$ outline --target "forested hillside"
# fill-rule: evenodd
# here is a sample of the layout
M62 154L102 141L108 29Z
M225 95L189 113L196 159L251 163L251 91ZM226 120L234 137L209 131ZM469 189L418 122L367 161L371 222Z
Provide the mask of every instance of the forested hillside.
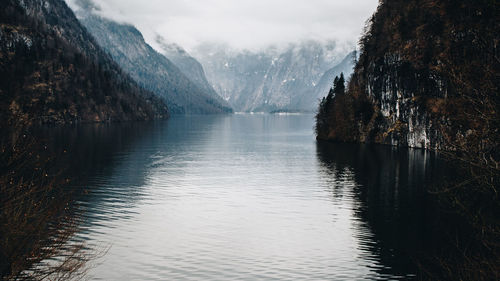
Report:
M447 185L431 186L432 192L448 211L459 214L462 228L468 231L466 237L449 237L453 250L436 254L429 265L423 265L423 276L430 280L498 280L500 273L499 221L500 201L498 190L500 183L500 94L499 25L500 3L495 0L433 0L419 1L388 0L381 1L376 13L370 20L365 34L361 40L362 52L356 67L345 88L343 79L338 77L329 95L320 104L317 116L316 131L318 139L341 142L377 143L437 150L452 166L459 165L464 171Z
M498 87L500 83L499 76L499 6L498 1L483 0L477 1L450 1L446 0L408 1L381 1L376 14L371 18L365 34L361 40L362 52L350 81L345 95L335 97L334 102L322 110L326 115L320 116L323 121L318 127L318 139L352 142L372 142L397 145L438 149L458 149L464 147L488 151L498 146L499 110Z
M352 76L348 80L346 88L337 82L332 95L321 103L318 111L316 127L317 139L345 142L377 143L458 152L453 156L463 162L483 170L478 177L484 179L484 169L496 176L500 170L500 102L499 87L500 83L499 36L500 24L498 20L500 5L498 1L486 0L435 0L417 1L389 0L381 1L375 14L368 22L364 36L360 39L361 53ZM495 177L488 177L486 185L496 187L499 183Z
M93 39L79 23L72 12L62 0L5 0L1 2L0 15L0 116L3 124L12 123L61 123L81 121L130 120L140 120L167 117L167 105L150 93L138 87L97 45Z

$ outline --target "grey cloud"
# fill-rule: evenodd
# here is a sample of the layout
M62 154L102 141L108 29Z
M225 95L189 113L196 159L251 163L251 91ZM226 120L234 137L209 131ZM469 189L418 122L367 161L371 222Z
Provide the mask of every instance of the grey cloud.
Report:
M341 0L166 0L95 0L95 12L120 22L125 22L135 25L144 35L147 41L154 46L154 40L158 34L170 41L178 44L189 50L204 42L214 42L226 44L235 48L247 48L252 49L265 47L271 45L279 45L309 39L322 41L333 40L340 42L354 44L360 35L365 22L375 10L378 0L359 0L355 1ZM78 7L77 2L84 3L94 0L66 0L74 10Z

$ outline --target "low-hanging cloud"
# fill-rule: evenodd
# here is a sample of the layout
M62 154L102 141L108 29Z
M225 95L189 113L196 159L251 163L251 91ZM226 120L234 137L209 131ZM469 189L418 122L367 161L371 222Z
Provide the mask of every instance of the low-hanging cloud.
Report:
M358 39L366 21L376 9L379 0L358 0L354 1L336 0L97 0L92 1L100 8L97 12L106 17L122 22L126 22L135 25L144 35L148 42L153 43L155 36L159 35L170 41L178 44L189 50L201 43L210 42L229 45L234 48L251 49L296 42L302 40L335 40L341 42L354 44ZM67 0L71 7L76 8L75 0Z

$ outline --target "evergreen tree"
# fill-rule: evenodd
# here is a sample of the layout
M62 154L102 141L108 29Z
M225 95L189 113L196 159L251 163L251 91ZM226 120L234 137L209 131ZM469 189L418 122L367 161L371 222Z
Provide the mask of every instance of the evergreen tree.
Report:
M340 77L336 77L334 81L334 86L333 91L335 95L344 94L345 92L345 81L343 73L342 74L341 72Z
M336 76L333 82L333 87L329 91L328 95L322 99L320 103L318 108L318 112L316 116L316 133L326 130L324 128L327 124L333 113L331 109L333 104L336 97L345 93L345 79L343 73L341 73L340 76Z

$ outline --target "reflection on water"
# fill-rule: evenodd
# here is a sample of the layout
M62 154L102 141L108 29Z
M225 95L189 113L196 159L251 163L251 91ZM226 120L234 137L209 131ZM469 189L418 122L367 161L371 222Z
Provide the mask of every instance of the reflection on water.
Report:
M452 174L443 161L434 154L423 150L408 149L385 146L319 143L317 147L319 157L329 173L329 178L335 178L348 171L353 174L356 185L355 192L358 204L355 215L367 223L376 241L371 250L376 253L387 268L383 272L401 275L407 272L419 272L417 265L418 259L424 256L428 257L435 254L434 249L439 248L442 238L442 226L438 225L438 208L427 191L437 185L446 181L447 176ZM342 189L342 184L334 186Z
M126 123L113 125L99 124L50 128L42 127L28 130L21 128L1 129L0 142L0 279L27 280L67 280L71 278L80 278L85 272L87 262L106 250L102 247L86 247L85 240L75 239L74 234L80 231L82 212L78 205L72 203L85 189L73 189L67 182L78 182L82 185L96 170L113 167L112 157L136 140L138 135L126 133L139 130L128 130L141 125L141 135L147 135L147 129L151 124Z
M72 192L67 189L67 178L60 172L64 169L53 160L57 155L49 151L42 141L22 129L2 130L0 137L0 276L1 280L39 280L44 278L52 280L66 279L71 275L79 275L88 257L81 243L68 243L78 229L78 217L70 205Z
M84 126L68 133L62 129L55 133L47 132L59 146L69 146L76 156L71 161L75 174L86 174L73 186L78 189L87 189L90 193L79 200L84 212L85 219L75 240L85 241L90 247L111 246L107 254L93 263L87 276L96 280L298 280L341 280L408 279L418 272L414 257L420 251L439 246L432 218L434 208L426 197L425 189L431 182L435 183L436 171L442 172L442 166L435 156L421 151L399 150L389 147L328 144L316 143L313 134L313 115L235 115L231 116L198 116L174 117L166 122L110 125L89 129Z

